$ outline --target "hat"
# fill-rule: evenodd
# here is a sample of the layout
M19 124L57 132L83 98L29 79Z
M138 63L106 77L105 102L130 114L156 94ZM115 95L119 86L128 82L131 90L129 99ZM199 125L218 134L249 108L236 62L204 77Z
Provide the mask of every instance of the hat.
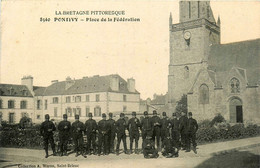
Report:
M104 112L102 115L102 118L107 116L106 115Z
M188 115L191 116L192 116L192 112L189 112Z
M163 112L162 115L165 116L166 116L166 112Z
M125 116L124 113L120 113L120 117L124 117Z
M79 115L75 115L75 119L79 119Z
M49 114L46 114L45 117L45 119L49 119L50 118Z
M176 116L176 113L173 113L172 116Z
M88 117L92 117L93 116L91 112L90 114L89 112Z
M153 110L153 114L157 114L157 111L155 110Z
M146 111L144 111L144 115L148 115L148 112Z
M113 113L109 113L109 117L113 117Z
M136 116L136 112L134 111L133 110L132 115Z
M63 114L63 118L67 118L66 119L68 118L67 114Z

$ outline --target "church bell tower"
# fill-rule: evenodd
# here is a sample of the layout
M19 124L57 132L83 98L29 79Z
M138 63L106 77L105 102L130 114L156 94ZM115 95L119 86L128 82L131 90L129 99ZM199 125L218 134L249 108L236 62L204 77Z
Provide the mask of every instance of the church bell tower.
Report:
M170 59L169 67L168 84L168 102L171 107L175 107L176 103L180 99L183 94L187 94L192 84L196 78L196 76L200 69L206 66L207 68L207 64L210 47L211 45L220 43L220 18L216 24L216 22L211 9L209 1L179 1L179 24L172 24L172 16L170 13L169 24L169 29Z

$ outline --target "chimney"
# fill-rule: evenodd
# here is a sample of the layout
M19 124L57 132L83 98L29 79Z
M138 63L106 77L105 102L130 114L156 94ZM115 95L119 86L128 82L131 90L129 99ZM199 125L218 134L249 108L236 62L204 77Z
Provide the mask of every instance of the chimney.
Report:
M26 85L31 92L33 92L33 77L31 76L25 76L21 79L21 83L22 85Z
M119 77L116 75L112 75L112 76L110 80L110 86L113 91L119 91Z
M74 83L74 79L73 81L69 76L66 78L65 90L66 90L72 86L73 84L74 86L75 81Z
M131 78L127 79L127 87L130 93L131 92L135 92L136 91L135 88L135 79Z
M52 80L51 82L52 84L57 83L58 83L58 80Z

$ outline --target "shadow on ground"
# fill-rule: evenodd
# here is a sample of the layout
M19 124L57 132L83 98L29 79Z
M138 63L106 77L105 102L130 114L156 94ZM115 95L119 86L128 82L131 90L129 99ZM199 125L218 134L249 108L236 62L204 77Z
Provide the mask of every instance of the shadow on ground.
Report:
M196 168L224 168L222 167L229 168L259 168L260 166L260 155L258 155L251 153L247 151L234 151L232 152L219 154L214 156L195 167Z

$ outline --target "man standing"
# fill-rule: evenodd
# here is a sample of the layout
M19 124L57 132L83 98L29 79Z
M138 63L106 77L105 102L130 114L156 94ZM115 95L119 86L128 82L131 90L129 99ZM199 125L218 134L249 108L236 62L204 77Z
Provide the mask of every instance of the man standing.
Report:
M138 154L138 143L140 135L139 130L139 128L141 124L138 118L136 118L136 112L132 112L132 117L129 121L128 125L130 140L130 151L131 155L133 153L132 149L133 145L133 141L135 140L135 154Z
M109 141L108 139L109 143L109 153L114 153L114 144L116 131L115 120L113 118L113 114L111 113L109 113L109 117L108 122L111 129L110 130L108 134L109 136Z
M85 122L86 131L87 139L87 154L91 154L91 147L92 147L94 155L96 152L96 135L97 125L96 121L92 119L92 113L89 113L88 115L89 119Z
M79 120L79 115L75 115L75 122L72 123L72 129L73 139L75 146L76 157L80 155L80 154L84 155L82 149L83 151L83 133L85 130L85 125L80 121Z
M163 118L161 120L161 139L162 145L165 138L166 138L167 134L169 134L169 131L172 131L170 130L172 126L172 125L170 121L166 115L166 112L163 112L162 114ZM163 144L162 147L163 149Z
M193 145L194 154L195 152L197 155L196 146L197 146L196 141L196 133L198 129L198 125L196 120L192 118L192 112L189 112L188 115L188 124L187 133L188 131L187 137L188 141L187 139L187 147L186 152L190 152L190 151L191 141Z
M102 120L98 122L98 129L99 133L98 140L99 145L98 148L98 153L99 157L101 154L101 150L103 146L103 153L104 155L108 155L108 134L110 130L110 127L108 121L106 119L106 115L104 112L102 115Z
M144 113L144 117L141 121L142 135L142 141L143 139L142 146L142 151L144 148L144 142L147 136L152 136L153 134L153 124L151 120L151 118L149 118L148 113L146 110Z
M68 141L70 137L70 134L71 124L68 120L67 122L67 114L64 114L63 117L63 121L62 121L58 124L59 136L60 142L60 146L61 154L59 155L63 156L63 155L67 156L67 147Z
M172 122L172 135L173 143L174 147L178 149L179 151L180 149L180 140L179 142L180 138L180 127L179 120L177 118L176 113L173 113L173 118L171 122Z
M125 154L127 154L127 149L126 138L126 134L125 132L127 128L127 124L124 117L125 117L124 113L121 113L120 116L120 120L119 118L116 122L117 138L116 154L119 155L119 149L121 140L123 141L124 151Z
M40 133L42 137L43 135L44 144L45 154L46 152L45 158L49 157L48 156L48 146L49 142L50 142L53 153L53 156L56 156L55 147L53 136L53 131L57 130L56 129L55 124L54 126L53 122L49 121L50 117L49 114L46 114L45 117L45 121L41 124L40 129Z
M159 150L160 146L160 135L161 123L161 119L157 116L157 112L155 109L153 112L153 117L151 118L152 120L153 125L154 129L153 130L153 134L152 138L155 143L155 139L156 137L157 150Z
M179 124L180 129L181 139L181 145L184 151L185 149L186 151L187 146L186 148L187 140L188 140L187 137L187 129L188 119L186 114L187 113L183 111L181 114L182 116L181 115L179 122L180 120L180 126Z

